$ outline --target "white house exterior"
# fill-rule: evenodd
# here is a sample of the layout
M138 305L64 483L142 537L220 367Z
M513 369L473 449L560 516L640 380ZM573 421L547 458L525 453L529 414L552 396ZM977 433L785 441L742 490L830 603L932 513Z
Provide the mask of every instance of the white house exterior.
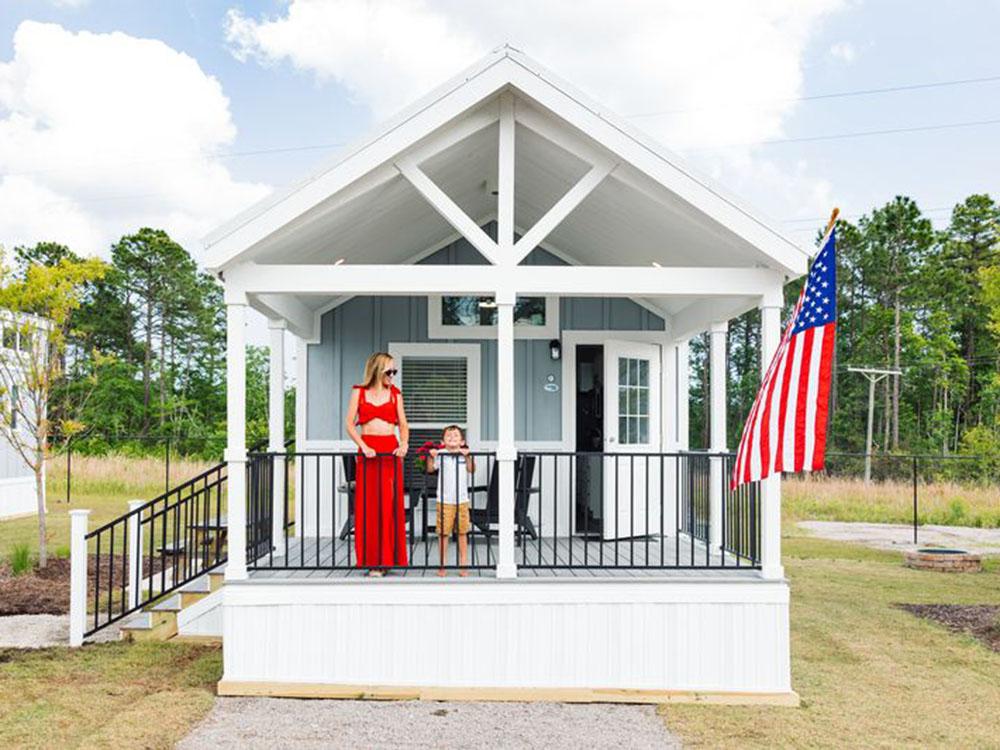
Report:
M208 529L223 505L207 499L226 482L228 526L225 586L178 626L186 634L222 633L224 647L223 695L467 697L481 699L798 701L790 685L788 589L780 559L780 479L730 493L725 428L725 334L728 319L760 307L764 363L777 348L783 283L806 272L808 254L679 159L517 51L505 46L427 96L301 183L277 193L208 236L204 260L224 280L227 311L228 441L225 466L204 479L204 503L187 512ZM452 421L464 425L477 460L472 576L437 578L436 539L428 528L435 501L408 472L407 526L410 566L384 578L365 578L352 562L350 466L355 449L342 430L344 404L368 354L381 349L394 354L414 434L410 450ZM267 451L248 454L245 442L245 323L249 306L269 317L272 329L271 438ZM711 452L688 452L688 340L710 331ZM283 431L284 345L297 347L295 450L285 448ZM212 553L198 552L202 571L221 561L217 542ZM134 540L157 515L132 517Z
M30 515L37 513L37 501L34 474L19 453L8 440L0 436L0 520ZM17 350L21 345L19 328L14 317L9 313L2 313L0 319L0 356L4 356L4 352ZM3 425L2 430L23 430L25 426L23 416L20 420L15 416L12 423ZM18 400L16 393L5 396L9 398L13 395L14 400Z

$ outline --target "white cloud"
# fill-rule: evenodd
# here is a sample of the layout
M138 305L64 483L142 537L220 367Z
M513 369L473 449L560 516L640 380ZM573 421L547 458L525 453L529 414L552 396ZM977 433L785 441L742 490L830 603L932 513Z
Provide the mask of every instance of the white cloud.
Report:
M324 81L336 81L381 119L427 92L499 44L509 42L612 109L624 115L670 112L662 115L633 118L633 122L674 149L692 149L696 159L737 182L754 175L780 181L776 168L748 150L727 149L719 158L705 159L700 152L707 147L779 138L802 88L802 62L806 45L824 17L844 6L843 0L775 0L753 3L731 0L696 3L666 3L661 0L639 0L623 5L597 0L552 3L522 2L497 3L493 0L379 0L291 0L278 16L255 18L230 9L225 30L234 56L266 65L289 64ZM809 181L806 171L787 176L786 184L800 194Z
M857 56L857 51L855 47L851 42L841 41L832 45L829 50L829 54L835 59L839 60L845 63L850 64L854 62Z
M47 240L61 241L82 253L103 252L113 240L144 225L164 228L194 251L197 239L225 218L267 194L267 186L235 181L214 153L232 143L236 132L220 83L203 72L195 60L156 40L136 38L122 33L99 34L67 31L58 25L24 21L15 32L13 59L0 63L0 243L9 246Z

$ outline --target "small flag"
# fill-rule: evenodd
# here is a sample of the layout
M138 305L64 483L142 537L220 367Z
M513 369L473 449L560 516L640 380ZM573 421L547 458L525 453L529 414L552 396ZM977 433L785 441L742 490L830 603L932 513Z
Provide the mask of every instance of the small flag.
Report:
M824 464L827 420L836 326L836 266L835 229L831 226L812 265L781 342L766 372L742 432L731 480L731 487L762 479L774 473L821 470Z

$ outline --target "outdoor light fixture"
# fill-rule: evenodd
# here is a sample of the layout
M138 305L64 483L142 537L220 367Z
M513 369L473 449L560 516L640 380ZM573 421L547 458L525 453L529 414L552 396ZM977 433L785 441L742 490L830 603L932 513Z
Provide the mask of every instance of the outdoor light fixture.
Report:
M549 344L550 348L550 355L552 360L557 361L561 358L561 343L559 339L552 339Z
M489 309L496 308L497 304L495 300L490 299L488 300L483 300L479 301L478 306L484 309Z

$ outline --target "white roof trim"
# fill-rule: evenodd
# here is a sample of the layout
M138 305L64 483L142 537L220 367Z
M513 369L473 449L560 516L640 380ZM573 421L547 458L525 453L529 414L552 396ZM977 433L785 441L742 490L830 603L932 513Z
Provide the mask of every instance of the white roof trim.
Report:
M745 241L754 245L790 276L805 273L810 252L784 236L708 178L697 173L674 154L620 118L606 110L520 52L505 45L404 110L373 133L349 147L303 181L275 193L210 233L204 240L206 266L218 270L238 259L247 249L307 211L395 157L452 120L458 118L504 87L512 85L542 105Z

